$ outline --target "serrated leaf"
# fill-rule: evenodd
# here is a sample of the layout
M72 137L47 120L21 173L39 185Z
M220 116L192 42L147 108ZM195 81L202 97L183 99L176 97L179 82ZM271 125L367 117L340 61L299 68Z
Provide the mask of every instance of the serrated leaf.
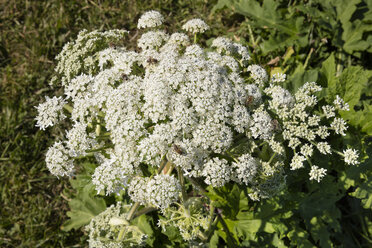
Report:
M363 208L372 210L372 177L369 177L367 181L359 186L354 192L350 193L350 195L359 199L361 199Z
M94 217L106 209L106 204L102 198L90 196L91 190L89 190L90 185L86 185L84 190L79 193L76 198L72 199L69 203L70 211L67 212L67 216L71 218L65 222L60 228L64 231L69 231L73 229L77 230L81 227L88 224L91 220Z

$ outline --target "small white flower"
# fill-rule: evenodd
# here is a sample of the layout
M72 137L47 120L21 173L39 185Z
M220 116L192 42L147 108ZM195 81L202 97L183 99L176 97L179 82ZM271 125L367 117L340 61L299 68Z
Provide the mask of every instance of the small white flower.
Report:
M59 176L72 176L74 169L73 161L69 156L69 150L61 143L63 142L56 142L53 146L49 148L46 154L46 164L50 172L54 175L58 177Z
M177 179L172 175L168 175L158 174L148 181L146 188L146 198L148 202L154 205L159 208L163 209L168 207L174 202L178 200L180 191L181 191L181 187Z
M359 156L357 152L357 150L349 148L343 151L344 159L345 163L355 165L359 164L358 158Z
M139 177L133 177L130 182L128 188L128 193L132 201L140 203L141 205L145 205L148 199L147 198L146 192L147 188L147 184L149 180L150 179L145 177L141 177L137 176Z
M301 147L301 151L300 151L302 155L304 155L306 157L311 157L313 153L313 150L312 145L306 144Z
M144 50L149 49L154 49L161 46L163 42L164 41L168 39L168 35L163 31L151 31L144 33L138 40L138 47L139 47Z
M319 142L317 145L317 149L318 149L320 153L325 154L331 154L332 152L331 153L331 148L329 144L326 142Z
M326 175L326 172L327 170L323 168L319 168L318 166L314 165L311 168L311 170L309 174L310 178L308 179L312 180L316 180L319 183L322 178Z
M300 155L296 153L292 159L291 164L290 163L291 170L294 170L299 169L304 167L303 163L306 159L305 157Z
M138 25L136 26L140 29L141 28L151 28L156 27L162 25L164 18L158 11L151 10L143 14L138 21Z
M206 163L204 164L204 168L202 174L205 178L205 183L214 187L221 187L229 181L230 181L231 177L231 168L227 160L218 158L217 157L210 160Z
M344 131L348 130L347 129L347 126L345 121L341 118L335 118L331 124L331 126L335 131L338 134L340 134L344 136L346 135Z
M335 116L335 109L334 107L329 105L324 105L326 106L322 106L323 111L326 117L326 118L330 118Z
M238 162L234 162L232 165L236 170L236 175L239 182L247 185L252 181L254 176L256 175L258 166L258 162L249 154L244 154L238 158Z
M190 32L194 34L197 33L204 33L207 29L208 31L209 27L203 20L199 19L191 19L182 26L182 29L188 32Z
M286 79L286 74L282 73L275 73L277 74L273 74L271 80L272 83L280 83L285 81Z
M256 84L260 87L262 87L267 80L268 80L268 76L266 70L260 66L258 65L250 65L249 67L248 65L247 72L248 70L251 74L250 75L254 80Z
M218 53L220 53L225 52L229 54L233 52L234 47L232 42L230 39L223 37L217 37L217 38L213 40L211 47L217 48L216 49Z
M349 104L344 102L343 99L342 99L337 95L336 94L336 98L333 103L334 103L334 104L336 108L337 109L347 111L349 111Z
M67 117L62 113L64 105L67 103L62 97L58 97L54 96L53 98L46 97L46 102L40 104L36 107L38 112L38 116L35 118L37 122L36 126L43 130L49 126L53 126L54 125L65 118Z
M186 34L180 33L173 33L170 37L168 41L169 43L174 44L180 45L183 46L188 46L190 44L190 40L188 36Z

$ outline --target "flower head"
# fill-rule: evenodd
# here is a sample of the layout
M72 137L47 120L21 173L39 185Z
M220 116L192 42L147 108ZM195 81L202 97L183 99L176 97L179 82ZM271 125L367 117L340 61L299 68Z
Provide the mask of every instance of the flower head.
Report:
M143 14L138 21L138 25L136 26L140 29L141 28L151 28L156 27L162 25L164 18L158 11L151 10Z
M53 126L54 125L65 118L66 118L62 111L64 106L67 102L61 97L57 97L55 96L52 98L46 97L46 102L42 103L38 106L36 107L38 111L38 115L36 118L37 122L36 126L43 130L49 126Z
M311 170L309 174L310 178L308 179L312 180L316 180L317 182L321 182L320 181L326 174L326 172L327 170L323 168L319 168L318 166L314 165L311 168Z
M194 34L197 33L204 33L207 29L208 31L209 27L203 20L199 19L191 19L182 26L182 29L188 32L190 32Z
M344 159L345 163L355 165L359 164L358 157L358 155L357 150L349 148L343 151Z

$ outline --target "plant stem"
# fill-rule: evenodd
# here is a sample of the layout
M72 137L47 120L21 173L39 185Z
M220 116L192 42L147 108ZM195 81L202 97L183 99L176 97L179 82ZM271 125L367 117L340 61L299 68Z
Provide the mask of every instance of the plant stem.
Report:
M146 207L148 208L144 208L135 213L133 217L134 218L138 217L144 214L150 213L150 212L158 210L157 208L153 207Z
M126 221L130 221L133 217L136 211L140 205L140 203L136 202L131 208L126 219L128 220Z
M225 232L226 232L227 236L228 244L231 243L229 244L234 244L235 246L235 243L233 237L232 237L230 232L226 223L221 216L222 215L218 215L218 218L222 225Z
M311 48L309 53L305 61L304 65L304 69L306 69L307 66L313 52L314 52L314 48Z
M177 171L179 180L181 185L182 191L181 190L182 194L182 200L184 204L187 200L187 195L185 189L185 184L183 175L181 170L178 166L177 169Z
M68 105L70 104L66 104L62 107L65 109L70 113L72 113L73 109L72 106Z
M201 191L201 193L206 194L207 192L207 191L203 189L203 188L197 181L190 177L185 176L197 189Z

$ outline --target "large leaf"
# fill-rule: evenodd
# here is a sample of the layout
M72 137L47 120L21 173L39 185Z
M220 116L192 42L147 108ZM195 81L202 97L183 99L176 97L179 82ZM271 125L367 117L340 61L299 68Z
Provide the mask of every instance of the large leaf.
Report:
M369 177L367 181L358 187L354 192L350 193L350 195L355 197L361 199L362 203L362 206L366 209L372 210L372 176L370 177Z
M91 196L92 189L92 185L86 185L82 191L78 193L77 197L69 201L69 206L71 210L66 213L71 218L62 225L61 229L65 231L69 231L73 229L77 230L79 228L83 226L88 224L91 220L94 217L106 209L106 203L102 198Z

